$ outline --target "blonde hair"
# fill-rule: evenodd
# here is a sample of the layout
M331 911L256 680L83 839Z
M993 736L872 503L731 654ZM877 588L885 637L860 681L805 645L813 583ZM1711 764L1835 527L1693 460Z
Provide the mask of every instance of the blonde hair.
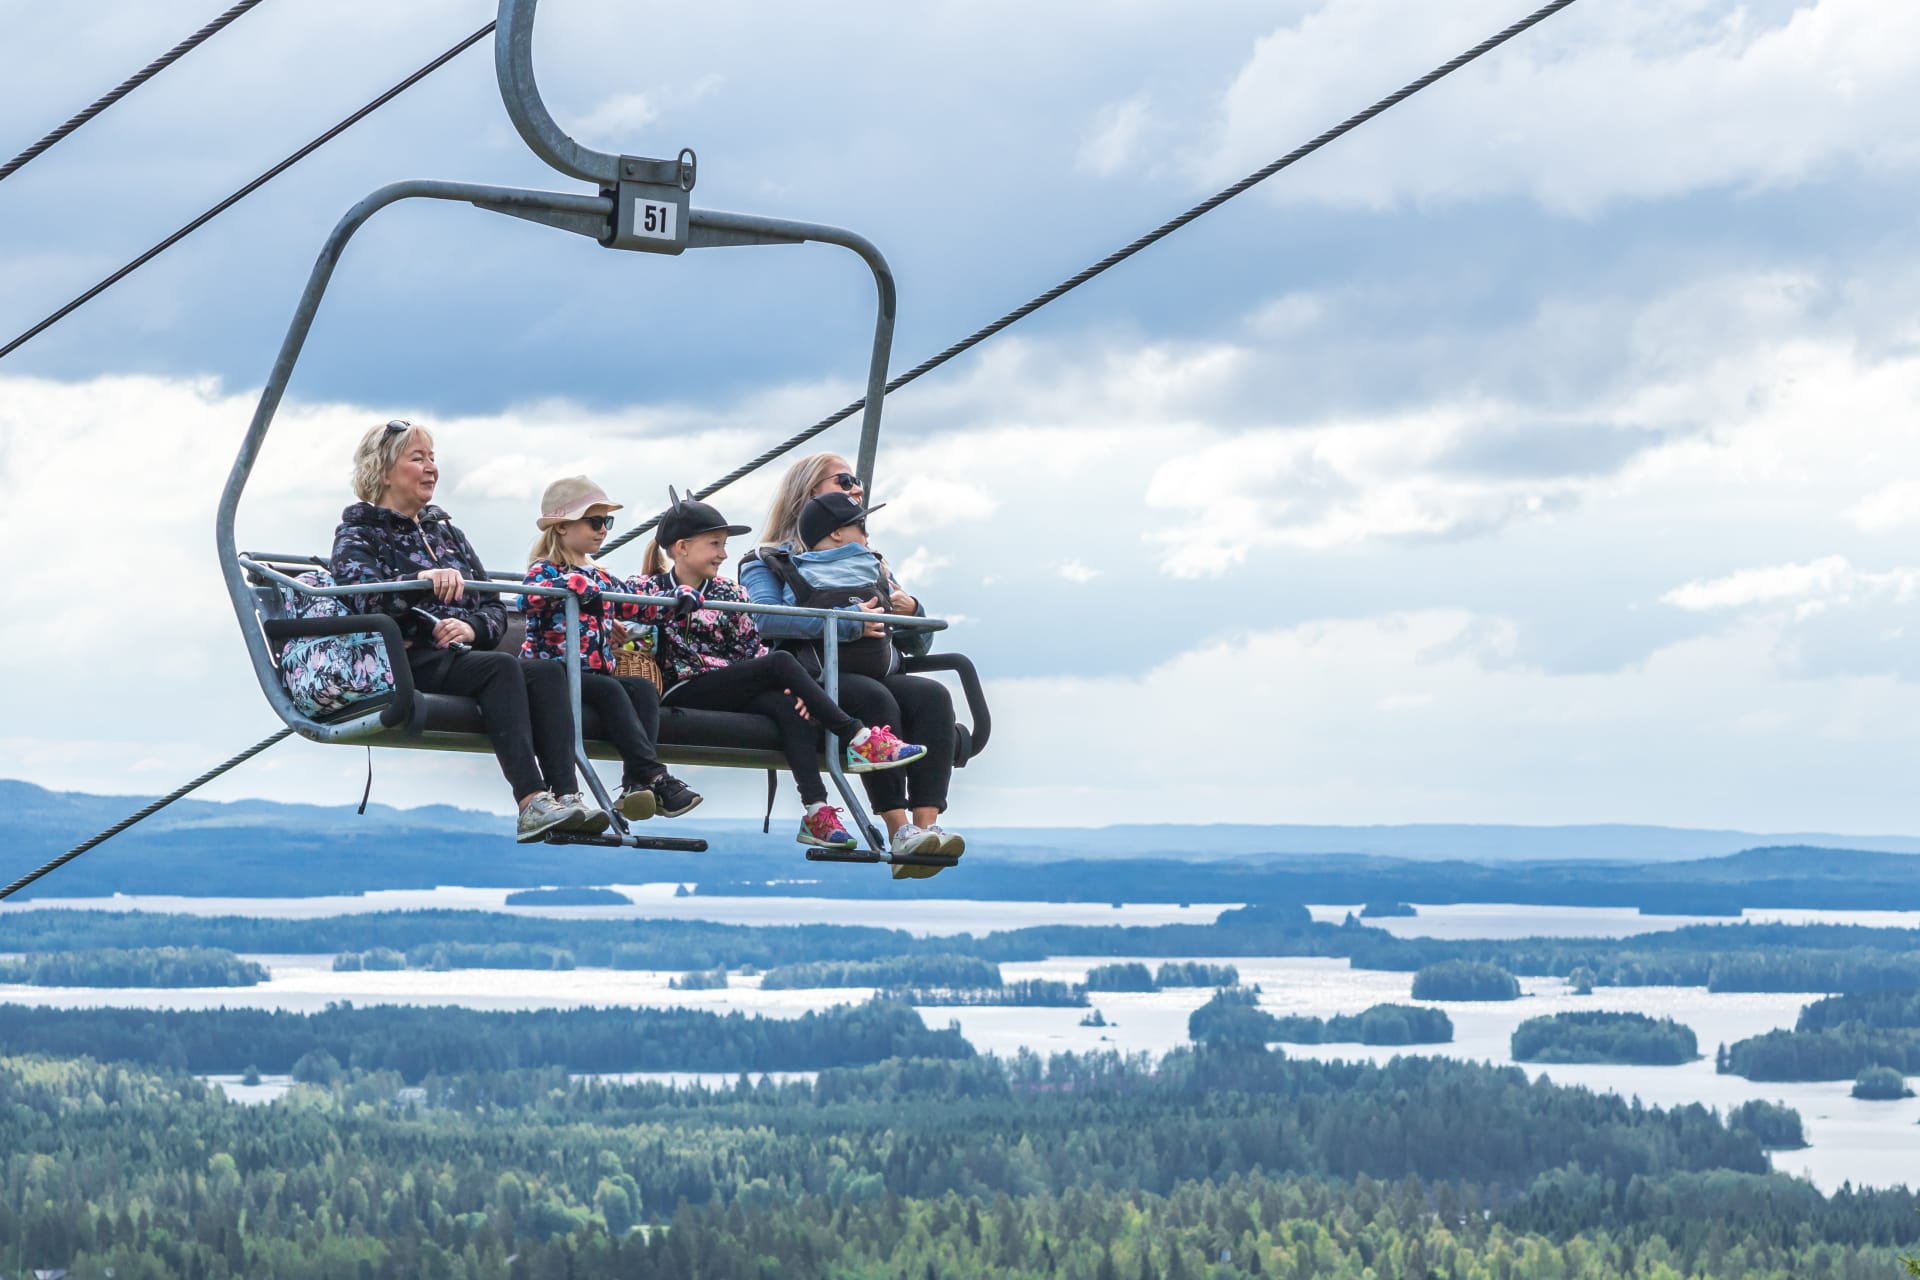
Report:
M843 455L832 452L821 452L802 458L792 464L782 479L762 528L762 546L801 546L798 523L801 510L828 476L840 470L850 470Z
M408 423L405 430L390 430L390 423L383 423L368 430L360 440L353 455L351 481L354 494L364 502L378 506L386 488L386 479L402 455L412 448L415 440L423 440L430 450L433 445L433 436L427 429Z
M528 556L529 568L535 561L546 560L565 567L599 567L590 555L575 559L572 553L565 548L562 542L562 530L568 522L551 526L541 531L529 549Z
M643 576L652 577L669 571L672 566L671 561L664 550L657 534L649 538L643 550L641 572Z

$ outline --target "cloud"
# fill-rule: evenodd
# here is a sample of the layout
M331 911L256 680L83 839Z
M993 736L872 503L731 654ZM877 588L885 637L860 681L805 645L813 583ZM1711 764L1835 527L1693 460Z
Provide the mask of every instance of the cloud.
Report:
M1622 202L1664 199L1722 187L1746 191L1795 185L1845 170L1874 175L1912 170L1920 145L1883 122L1909 114L1920 78L1920 9L1876 0L1825 0L1793 5L1731 5L1703 0L1628 0L1557 15L1311 161L1273 190L1274 199L1368 209L1522 196L1554 210L1588 216ZM1240 176L1510 22L1519 12L1504 0L1473 0L1436 7L1399 0L1362 0L1314 7L1261 39L1222 98L1198 176L1211 183Z
M1099 570L1088 566L1077 559L1070 559L1058 565L1057 572L1059 576L1069 582L1080 585L1088 583L1101 575Z
M1920 481L1899 481L1875 490L1848 508L1846 514L1856 527L1866 532L1883 532L1906 527L1920 521Z
M1082 170L1100 177L1111 177L1133 167L1140 157L1142 141L1150 126L1150 104L1145 95L1136 95L1127 99L1109 104L1096 113L1091 133L1078 152L1075 163Z
M1676 607L1696 611L1737 608L1755 605L1828 598L1851 589L1861 578L1843 556L1829 556L1813 562L1746 569L1715 579L1691 582L1666 593L1661 600Z

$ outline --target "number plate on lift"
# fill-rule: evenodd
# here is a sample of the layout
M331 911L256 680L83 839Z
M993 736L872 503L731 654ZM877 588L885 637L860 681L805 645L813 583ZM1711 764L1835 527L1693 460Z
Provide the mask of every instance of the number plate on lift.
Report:
M671 241L676 239L677 206L638 196L633 203L632 234L638 237Z

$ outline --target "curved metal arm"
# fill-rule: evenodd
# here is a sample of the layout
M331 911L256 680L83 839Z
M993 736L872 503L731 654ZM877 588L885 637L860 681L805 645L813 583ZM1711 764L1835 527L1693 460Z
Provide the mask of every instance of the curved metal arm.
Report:
M506 112L528 148L552 167L573 177L602 184L613 184L618 178L619 157L578 144L558 126L539 94L532 63L532 39L537 0L500 0L495 47L497 77Z

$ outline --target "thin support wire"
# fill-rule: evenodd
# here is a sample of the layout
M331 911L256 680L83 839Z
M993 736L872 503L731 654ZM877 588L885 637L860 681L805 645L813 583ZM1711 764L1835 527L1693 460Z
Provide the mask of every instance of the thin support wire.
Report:
M261 0L241 0L225 12L173 47L78 113L0 166L0 180L4 180L32 160L56 144L261 2Z
M1552 0L1520 20L1235 183L1213 195L889 381L884 391L891 394L1271 177L1574 3L1570 0ZM695 497L705 499L865 409L864 396L808 427L696 492ZM658 515L608 542L602 553L611 552L655 528Z
M262 752L293 734L291 727L282 729L230 758L165 796L152 802L138 811L0 890L0 901L5 899L95 847Z
M1 359L127 276L341 134L493 32L496 22L489 22L369 102L290 155L104 279L0 347Z

